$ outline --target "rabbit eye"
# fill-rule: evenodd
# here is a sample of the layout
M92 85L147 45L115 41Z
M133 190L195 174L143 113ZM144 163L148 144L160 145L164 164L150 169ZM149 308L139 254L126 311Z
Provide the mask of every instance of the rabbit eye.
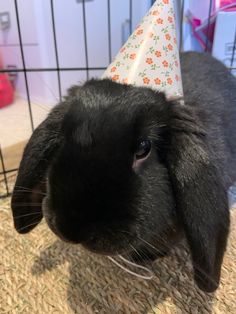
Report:
M144 158L150 153L151 149L151 141L148 139L147 139L140 141L140 143L138 144L138 148L135 154L136 154L136 159L142 159Z

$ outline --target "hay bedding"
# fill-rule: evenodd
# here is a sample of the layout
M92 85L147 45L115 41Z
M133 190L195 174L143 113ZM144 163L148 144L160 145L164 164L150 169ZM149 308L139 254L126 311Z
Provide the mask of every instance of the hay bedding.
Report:
M194 285L192 278L192 268L186 246L182 244L172 252L171 256L157 260L153 266L156 275L154 279L148 281L134 277L126 273L113 264L107 258L94 255L75 245L69 245L58 240L51 232L43 221L31 234L23 236L18 235L13 229L9 204L9 199L0 200L0 245L1 249L0 262L0 313L16 314L21 313L27 314L76 313L82 314L105 313L109 314L118 313L162 313L214 313L218 314L227 313L236 313L236 210L232 211L232 228L227 252L224 261L221 284L215 295L207 295L198 290Z

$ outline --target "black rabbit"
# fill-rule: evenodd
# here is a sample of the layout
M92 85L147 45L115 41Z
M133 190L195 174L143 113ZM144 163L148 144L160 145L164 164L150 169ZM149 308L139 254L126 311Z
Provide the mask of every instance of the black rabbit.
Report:
M75 86L70 89L63 102L54 108L47 118L34 132L25 149L12 198L12 208L15 227L19 233L27 233L37 225L43 216L52 230L65 241L80 243L90 250L106 255L125 254L134 255L139 253L146 258L154 259L159 255L164 255L175 241L185 234L191 251L196 282L203 291L212 292L218 287L222 261L226 246L230 220L227 196L227 190L236 178L236 80L222 64L206 54L191 53L181 54L181 60L185 100L185 107L166 100L163 94L150 89L119 84L106 79L102 80L90 80L81 87Z

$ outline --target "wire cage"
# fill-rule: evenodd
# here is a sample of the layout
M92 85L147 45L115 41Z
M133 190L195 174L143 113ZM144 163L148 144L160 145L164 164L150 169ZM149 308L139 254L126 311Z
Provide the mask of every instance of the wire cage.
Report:
M82 7L82 32L83 32L85 64L84 66L66 67L61 65L60 58L60 48L58 42L57 30L58 26L56 16L55 8L56 0L48 0L48 13L51 20L50 24L52 35L52 44L55 62L53 67L29 67L27 61L27 57L25 53L22 32L22 18L21 11L19 8L19 0L13 0L14 5L15 19L17 27L19 42L20 55L22 67L17 69L13 66L9 66L0 70L0 73L8 73L9 76L14 78L17 74L23 75L25 87L28 110L28 118L30 123L31 133L36 128L33 117L32 106L32 100L30 88L30 74L43 72L44 73L52 72L56 74L55 79L56 79L57 87L58 103L62 98L63 93L62 84L62 73L68 72L83 71L86 80L90 78L91 71L104 71L111 61L112 59L112 23L111 4L112 0L106 0L107 42L107 56L108 54L107 64L97 65L95 66L90 64L89 59L89 53L88 36L87 30L89 25L88 16L88 4L89 0L76 0ZM11 194L11 179L17 172L17 167L10 168L6 166L6 164L3 151L1 147L1 139L0 141L0 183L3 188L0 191L0 198L6 197ZM179 48L181 52L183 49L183 35L184 29L183 25L185 20L184 9L186 4L186 0L177 0L176 3L177 3L176 7L178 11L176 15L178 20L179 34ZM127 3L128 14L127 27L127 35L131 34L134 26L134 13L133 9L135 0L128 0ZM235 28L234 38L232 38L233 46L231 46L229 60L229 71L233 71L236 69L234 63L236 55L236 30ZM213 3L213 0L209 0L209 4L206 31L208 35L211 30L211 15ZM206 36L205 49L207 51L209 47L209 37L210 36ZM147 1L149 6L155 1ZM96 29L96 33L100 30Z

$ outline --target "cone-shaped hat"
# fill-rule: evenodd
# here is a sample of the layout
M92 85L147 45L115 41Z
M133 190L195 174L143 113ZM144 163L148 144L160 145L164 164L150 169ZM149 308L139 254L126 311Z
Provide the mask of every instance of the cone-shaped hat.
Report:
M174 9L172 0L157 0L121 49L113 61L109 66L101 78L109 78L115 81L126 84L131 84L139 86L147 86L162 91L166 94L167 99L183 99L183 94L178 47L177 45Z

